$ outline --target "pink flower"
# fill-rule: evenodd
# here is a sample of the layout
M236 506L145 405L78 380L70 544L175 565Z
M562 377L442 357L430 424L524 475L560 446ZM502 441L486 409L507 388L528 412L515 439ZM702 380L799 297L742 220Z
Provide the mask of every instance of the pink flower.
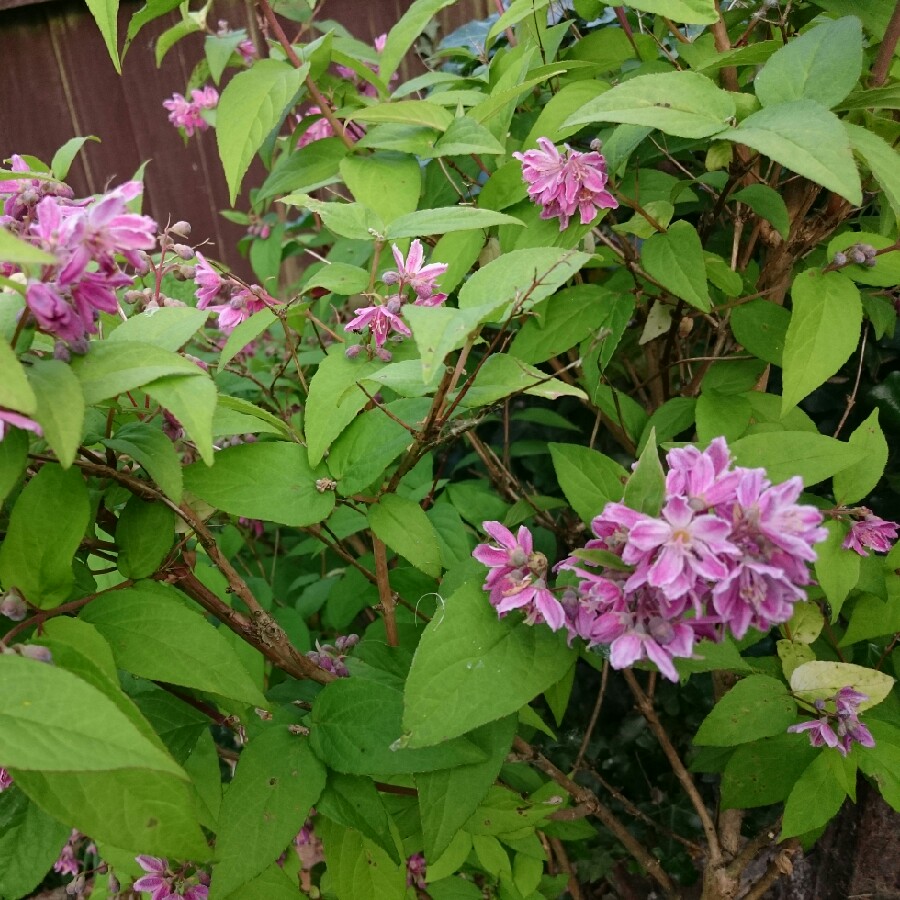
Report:
M170 886L169 882L171 875L168 870L168 863L166 859L142 855L135 858L146 874L133 883L132 891L151 892L151 900L167 900L170 893Z
M14 427L30 431L40 436L43 432L39 424L29 417L13 411L0 408L0 441L5 437L8 428Z
M196 89L191 92L191 100L187 100L184 96L177 92L168 100L164 101L162 105L169 111L169 120L174 126L184 128L187 137L191 137L196 129L202 131L209 127L209 123L201 115L201 110L209 110L216 107L219 99L218 93L213 86L208 86L202 89Z
M868 556L867 550L873 550L877 552L886 553L890 551L900 529L898 523L882 519L866 510L862 518L852 522L850 531L842 545L844 549L851 549L862 556Z
M368 328L374 337L376 346L380 351L392 331L405 337L410 337L412 333L408 326L398 314L400 303L389 304L368 307L355 310L356 316L343 327L346 332L359 331ZM393 304L395 309L390 309Z
M300 149L315 141L334 136L334 131L329 121L322 114L321 107L313 105L307 109L306 116L320 115L319 119L312 123L300 137L297 142L297 149ZM297 119L298 124L302 121L303 117L298 116Z
M70 834L68 841L63 847L57 859L53 865L53 870L59 874L67 874L75 876L80 872L81 862L76 857L76 845L85 837L77 830L73 829Z
M215 300L219 298L227 284L217 271L211 267L201 252L196 251L195 281L197 288L195 295L198 301L197 308L205 309L211 306Z
M445 300L447 295L435 293L435 280L448 270L448 264L433 263L423 267L424 255L420 239L413 239L406 260L396 244L392 246L392 251L398 270L387 271L382 278L383 283L387 285L397 284L400 295L406 286L411 287L416 295L416 305L437 306Z
M862 746L868 748L875 746L874 738L868 728L859 721L858 714L860 704L868 700L868 696L854 689L849 685L840 689L833 697L815 701L815 709L821 714L818 719L796 724L786 730L791 733L809 732L811 746L817 747L825 745L837 749L844 757L851 751L853 743L858 743ZM827 704L833 704L835 708L834 714L827 711ZM836 728L832 723L836 718Z
M575 151L565 144L566 156L562 155L549 138L541 137L537 141L541 149L512 154L523 164L523 179L528 185L528 192L532 199L543 207L541 217L546 219L559 217L561 231L568 226L570 217L578 213L582 224L590 224L601 209L615 209L619 204L606 188L608 179L605 160L599 152L593 151L586 153Z
M13 785L14 781L12 777L6 769L0 766L0 793L8 789Z
M843 751L837 736L830 724L826 715L819 719L804 722L788 727L787 732L792 733L798 733L809 732L810 744L814 747L828 746Z
M425 878L427 865L424 855L420 853L414 853L407 860L407 886L425 890L426 886Z

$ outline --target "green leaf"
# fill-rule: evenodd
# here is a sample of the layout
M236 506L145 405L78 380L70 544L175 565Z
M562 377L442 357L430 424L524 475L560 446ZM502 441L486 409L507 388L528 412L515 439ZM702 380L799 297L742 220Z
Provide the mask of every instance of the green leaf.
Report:
M387 494L369 508L368 520L373 533L389 547L428 575L438 578L442 568L438 540L433 526L425 513L416 502L393 494Z
M900 632L900 592L891 591L886 602L873 594L863 594L854 602L847 630L839 642L839 646L848 646L854 643L884 636L890 636Z
M98 137L92 135L84 137L74 137L65 142L56 152L52 159L50 168L54 176L61 181L65 181L72 163L84 144L88 141L101 142Z
M506 151L503 146L491 133L487 128L467 116L463 116L454 119L440 138L435 144L429 156L437 157L450 156L466 156L472 154L502 154Z
M5 340L0 340L0 370L3 374L0 384L0 407L16 411L29 416L36 414L38 406L37 399L26 375L25 369L18 360L10 346Z
M697 401L695 411L697 430L697 439L702 443L706 443L718 436L725 437L730 443L742 436L747 430L752 414L752 408L748 399L737 395L725 393L712 389L704 389Z
M842 120L842 124L849 138L852 149L870 169L875 179L880 185L896 218L900 219L900 170L897 150L881 137L868 129Z
M175 514L168 506L158 502L147 502L136 496L131 496L119 517L116 533L116 542L119 549L117 564L119 570L125 578L138 579L152 576L171 550L175 535Z
M283 156L277 162L257 194L259 200L268 199L290 192L310 191L328 184L337 179L341 160L350 152L341 139L334 136L314 141L301 148Z
M645 241L641 249L641 262L645 271L673 294L701 311L709 311L712 306L708 289L702 244L694 226L682 219L673 223L665 233L656 233Z
M326 202L315 199L304 193L296 192L280 199L282 204L301 206L317 214L329 230L337 235L354 240L372 240L374 234L383 234L385 230L384 224L376 214L359 203L351 202Z
M401 691L390 685L357 677L333 681L316 697L311 718L310 744L319 758L327 762L330 768L349 774L387 776L452 768L485 761L486 755L479 745L461 737L430 747L415 749L406 748L401 723L403 708L403 696Z
M696 72L684 71L641 75L623 82L588 103L563 123L564 127L592 124L599 122L612 122L651 127L674 136L698 139L718 134L736 114L734 101L729 93L718 88L712 80Z
M548 5L549 0L513 0L508 4L506 9L492 25L485 41L485 48L489 47L504 30L513 26L530 16L534 16Z
M747 117L736 127L721 132L718 137L753 148L791 170L835 192L855 206L861 205L862 195L859 174L853 159L848 138L839 119L819 103L809 100L798 100L767 107Z
M39 885L58 856L70 833L69 827L48 816L19 790L5 790L0 797L0 856L5 862L0 874L0 897L23 897L29 895Z
M173 375L187 375L206 378L205 372L193 362L175 353L149 344L126 341L98 341L91 344L90 353L72 359L71 367L81 382L85 403L90 406L125 392L144 387L154 380Z
M504 353L496 353L489 357L479 370L472 384L461 401L462 407L469 408L489 405L504 397L521 392L553 400L563 396L574 396L586 400L586 394L580 389L555 378L549 377L540 370Z
M97 841L128 852L132 856L142 853L203 861L210 855L207 843L197 823L194 800L180 768L177 775L145 768L121 768L113 771L15 771L16 783L48 814L91 836ZM106 721L100 721L93 727L96 742L103 747L108 730Z
M726 747L746 743L765 737L781 734L794 722L796 713L793 700L782 682L764 675L752 675L741 680L722 697L702 723L694 739L694 744Z
M389 32L380 60L379 75L386 81L395 72L403 58L416 40L440 11L451 4L455 0L415 0Z
M0 674L4 687L0 700L0 719L5 723L0 735L0 765L17 770L51 772L98 771L133 768L170 773L186 781L186 776L170 757L145 738L118 707L97 689L64 669L11 654L0 657Z
M176 503L180 503L183 489L183 482L181 460L170 439L151 423L134 422L117 429L114 436L103 441L104 445L117 452L126 454L142 466L165 494Z
M208 311L187 307L161 307L142 311L116 327L106 340L113 342L124 341L140 342L153 345L169 351L177 351L183 347L205 323L208 316Z
M555 141L563 140L576 133L580 126L563 127L563 123L586 104L608 89L607 83L590 80L582 80L563 85L541 109L540 114L522 144L523 148L532 148L537 146L537 137L550 136ZM620 38L624 48L625 58L630 58L634 53L621 29L607 28L593 33L597 38L613 36ZM572 47L573 51L582 45L580 41Z
M316 287L322 287L331 292L346 296L350 296L365 291L369 282L369 274L365 269L344 263L336 262L324 266L315 271L308 280L303 283L303 290L308 291Z
M573 651L567 648L564 634L525 625L514 616L499 619L478 583L469 583L450 596L423 632L408 678L405 699L404 728L410 734L409 747L431 746L513 713L562 678L572 663Z
M421 358L422 376L423 383L429 383L439 368L443 365L447 354L463 346L470 335L476 332L485 311L481 308L475 308L462 310L450 307L417 307L410 304L404 310L404 315L412 331Z
M861 22L854 15L826 22L792 39L773 55L755 77L754 88L757 96L764 107L796 100L814 100L829 108L839 104L856 85L862 70L863 54Z
M167 29L156 39L155 50L155 59L157 68L161 67L163 61L171 48L181 40L189 35L203 30L200 24L193 18L186 18Z
M242 752L232 781L223 798L216 844L217 863L213 870L210 896L214 899L227 897L268 868L280 855L300 830L325 786L326 774L324 767L312 752L306 739L292 734L283 725L268 728L253 738Z
M833 483L834 487L834 497L839 506L848 506L852 503L857 503L870 494L881 479L888 456L888 444L878 423L878 408L877 406L850 436L848 443L853 447L859 447L863 452L864 456L859 462L835 474Z
M110 644L118 667L144 678L163 681L217 694L263 708L267 704L229 643L202 613L189 607L181 594L171 587L154 582L143 583L98 597L81 612L80 619L93 625Z
M541 300L551 295L590 260L589 254L562 248L531 248L505 253L479 269L470 276L459 292L459 309L493 306L493 310L500 310L513 301L518 301L517 311L523 311L531 308Z
M590 335L596 335L604 326L608 327L621 306L621 295L594 284L584 284L561 290L535 310L535 315L527 319L515 338L509 350L510 354L527 363L537 364L566 351Z
M295 900L298 895L296 879L291 879L283 867L276 863L270 866L264 871L250 881L242 885L240 889L229 896L226 900Z
M516 717L509 717L484 725L467 735L468 739L482 749L487 757L484 761L416 775L415 779L427 859L438 860L450 845L462 827L479 805L498 776L502 764L510 748L515 731Z
M103 38L109 54L117 73L121 74L121 65L118 54L117 31L117 18L119 5L118 0L86 0L86 3L94 18Z
M212 424L216 408L218 395L214 382L201 370L201 377L171 376L157 379L144 387L145 392L171 413L181 424L207 466L212 466L214 454Z
M235 327L229 335L221 352L217 365L219 370L223 370L234 357L248 344L254 340L268 328L276 322L277 318L270 308L265 308L255 313Z
M0 580L7 589L14 587L33 605L46 609L53 608L66 600L75 583L72 567L73 557L84 535L90 516L90 504L87 490L79 470L65 470L54 464L45 464L20 494L12 511L5 537L0 548Z
M798 779L818 754L818 750L810 745L806 735L784 733L739 746L729 758L722 776L721 789L722 804L724 808L751 808L779 803L787 799Z
M885 801L896 811L900 810L900 736L896 729L886 723L872 720L868 724L875 740L875 746L867 749L865 753L860 753L858 759L860 769L875 782Z
M0 506L15 486L24 472L26 467L29 442L26 432L13 428L7 432L0 444Z
M68 468L73 462L83 434L84 412L84 401L81 385L69 366L57 360L47 359L36 363L28 369L29 382L37 399L36 421L40 424L46 439L64 468Z
M801 476L806 487L813 485L858 462L865 455L861 449L826 436L802 431L785 431L748 435L733 443L731 449L739 465L750 467L764 467L772 483L780 483L795 475Z
M607 503L621 501L628 474L625 469L605 455L589 448L572 444L549 443L548 445L559 485L573 509L582 521L589 525L593 517L600 515Z
M855 350L859 341L862 322L862 308L859 290L849 279L837 272L823 273L816 270L808 270L794 279L791 293L793 312L786 336L783 357L783 387L782 410L786 411L797 404L839 370Z
M837 769L843 765L840 754L827 748L822 750L797 780L786 802L780 839L806 834L822 827L840 810L847 793L842 783L843 779Z
M378 103L355 111L352 116L353 120L374 124L389 123L424 126L443 132L453 121L453 114L444 108L427 100L400 100L390 102Z
M738 648L732 639L727 638L721 642L717 643L709 640L703 640L695 645L692 657L688 658L677 658L673 660L676 669L681 679L686 679L692 674L720 670L735 672L747 672L751 670L750 664L741 656Z
M735 339L750 353L766 362L780 366L782 365L785 340L791 317L790 313L782 307L762 299L756 299L733 309L730 323Z
M383 364L376 360L358 359L348 360L340 348L336 348L320 364L311 380L307 403L304 429L308 447L310 465L318 465L329 446L369 400L356 383L365 381L368 376L382 368Z
M816 700L831 698L843 687L849 686L867 695L868 699L859 704L859 711L865 711L879 704L891 693L895 679L884 673L867 667L841 662L820 661L816 660L807 663L795 669L790 678L791 690L811 704Z
M391 860L385 851L355 830L342 827L327 819L323 818L316 823L316 829L323 841L330 879L336 896L344 900L402 900L406 895L406 867Z
M231 32L223 35L213 34L207 35L204 41L204 55L209 67L209 75L217 86L220 82L221 76L233 55L237 52L238 46L246 35L246 32Z
M842 549L842 544L846 536L847 528L837 521L825 522L828 533L828 538L816 546L816 556L815 569L816 579L823 591L832 611L832 621L835 621L849 593L856 585L859 577L861 557L853 551Z
M30 243L15 236L9 231L4 228L0 228L0 260L17 264L51 265L57 262L53 256Z
M223 91L216 112L216 132L219 152L229 189L230 204L234 205L243 178L254 156L270 133L278 127L286 113L295 103L309 70L308 63L297 69L286 61L271 59L256 60L252 67L234 76Z
M655 436L652 429L644 449L625 485L623 501L629 508L650 516L657 516L662 506L665 490L665 478L659 457Z
M319 814L340 825L357 830L383 848L395 862L400 863L400 857L392 828L393 823L372 780L364 777L344 774L330 770L326 787L316 807Z
M787 240L790 230L790 217L785 203L780 194L766 184L752 184L732 194L729 200L738 201L745 204L756 214L769 221L783 239Z
M714 0L630 0L628 5L635 9L657 14L685 24L714 24L718 19L717 9Z
M416 209L422 188L422 173L419 163L414 157L407 155L377 153L370 156L346 156L340 164L340 174L355 200L372 210L387 224L412 212Z
M259 442L229 447L217 452L212 468L196 462L185 470L185 486L194 495L221 510L235 516L257 519L298 527L314 524L327 518L334 506L334 494L329 491L319 491L315 485L318 479L328 475L323 465L313 470L308 461L306 449L299 444L283 442Z
M494 226L507 224L522 225L521 219L491 210L458 206L428 209L410 213L395 219L386 231L386 237L390 240L439 234L476 229L486 229Z
M332 475L338 481L337 490L342 496L349 496L361 492L382 475L393 460L408 447L411 440L410 432L380 409L376 408L360 414L333 444L328 456L328 467ZM394 416L416 428L430 409L430 401L425 398L395 400L385 406Z

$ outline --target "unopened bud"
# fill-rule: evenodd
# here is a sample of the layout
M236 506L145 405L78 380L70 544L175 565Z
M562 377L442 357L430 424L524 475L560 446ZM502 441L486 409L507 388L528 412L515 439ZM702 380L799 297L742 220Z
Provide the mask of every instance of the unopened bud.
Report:
M46 663L52 664L53 660L51 652L49 648L37 645L29 645L17 644L15 647L16 651L22 656Z
M867 258L864 252L858 247L851 249L849 256L854 263L861 265L866 263Z
M846 255L842 252L835 253L833 258L832 263L835 267L842 267L847 265L848 259Z
M362 345L356 344L357 345L352 345L345 350L345 355L347 359L352 359L359 355L362 349Z
M316 489L319 493L323 493L336 490L337 482L333 479L325 477L316 480L315 485Z
M861 243L857 246L863 253L867 259L873 259L877 256L877 251L875 247L868 244Z
M62 341L58 341L54 343L53 354L54 359L66 363L70 362L71 358L71 353L67 345Z
M175 271L185 280L193 280L196 275L196 266L192 265L180 265Z
M194 258L194 251L190 246L183 244L175 244L173 248L174 252L183 260L190 260Z
M375 351L375 355L381 360L385 362L390 362L392 359L392 353L384 348L377 348Z
M85 878L84 873L79 873L65 888L67 894L71 896L77 896L83 893L85 886Z
M189 237L191 233L191 226L187 221L181 220L170 227L170 231L175 234L185 238Z
M602 150L603 142L600 138L596 138L591 141L589 146L592 151L599 152Z
M143 291L139 290L132 290L125 291L123 298L126 303L135 303L143 301L144 297Z
M18 622L24 620L27 614L27 606L20 594L15 589L11 589L3 598L0 604L0 614L13 621Z

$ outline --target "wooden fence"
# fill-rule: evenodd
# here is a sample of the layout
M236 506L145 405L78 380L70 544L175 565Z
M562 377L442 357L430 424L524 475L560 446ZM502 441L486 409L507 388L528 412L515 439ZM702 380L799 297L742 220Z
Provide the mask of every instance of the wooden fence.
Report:
M160 69L155 66L153 48L158 35L177 20L175 12L146 26L126 55L121 77L115 71L96 26L82 0L0 0L0 160L14 153L29 153L49 161L56 149L73 136L96 135L102 142L88 144L71 171L69 181L79 197L127 179L147 160L145 211L161 223L183 219L192 223L194 239L212 241L209 253L247 275L248 267L234 248L244 229L223 219L218 211L228 208L228 197L212 131L196 135L185 144L161 105L174 91L183 92L190 73L202 54L203 34L186 37L167 54ZM404 0L326 0L323 15L339 22L361 40L371 43L375 36L389 30L410 4ZM470 19L486 15L493 6L488 0L462 0L442 12L439 23L445 33ZM245 22L246 6L239 0L215 3L214 18L227 18L235 28ZM120 37L139 3L123 0L120 12ZM261 183L262 169L250 172L245 183ZM404 61L407 72L416 66L415 58Z

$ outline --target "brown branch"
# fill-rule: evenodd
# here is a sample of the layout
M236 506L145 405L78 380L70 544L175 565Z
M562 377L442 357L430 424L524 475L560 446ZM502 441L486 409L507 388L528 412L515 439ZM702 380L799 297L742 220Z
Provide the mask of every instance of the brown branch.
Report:
M869 86L873 88L882 86L886 80L900 36L900 0L897 0L893 13L887 27L874 64L871 71Z
M609 670L609 660L604 660L601 676L601 683L592 713L575 761L573 768L577 770L581 767L588 749L591 737L598 720L607 686Z
M785 844L776 854L765 873L744 896L743 900L763 900L767 895L770 889L782 875L789 874L792 870L791 858L797 851L800 842L796 839L792 839Z
M390 585L385 543L373 533L372 537L376 568L376 574L379 597L384 619L387 643L391 647L399 647L399 642L396 617L396 604L394 594Z
M658 717L652 703L639 685L632 671L627 669L622 671L626 681L635 699L639 710L650 726L670 764L673 771L691 802L701 822L710 853L710 862L714 865L720 864L722 857L721 847L713 820L688 771L683 763Z
M678 890L659 862L628 830L609 808L604 805L590 789L580 786L575 782L532 746L517 736L514 742L514 749L525 760L531 763L566 791L577 803L582 805L612 833L631 855L660 886L667 896L674 898L679 896Z

